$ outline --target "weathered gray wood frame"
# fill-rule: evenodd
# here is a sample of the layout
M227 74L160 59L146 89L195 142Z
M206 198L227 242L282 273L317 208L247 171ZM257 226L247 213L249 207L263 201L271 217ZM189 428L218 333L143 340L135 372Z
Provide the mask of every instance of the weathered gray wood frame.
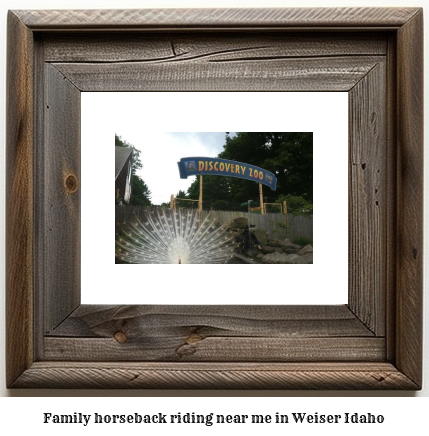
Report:
M8 16L7 113L7 280L7 387L130 388L325 389L421 389L422 379L422 329L423 117L422 10L414 8L325 8L307 9L74 11L13 11ZM118 307L80 306L80 92L93 90L115 91L216 90L239 91L348 91L349 97L349 303L345 306L131 306Z

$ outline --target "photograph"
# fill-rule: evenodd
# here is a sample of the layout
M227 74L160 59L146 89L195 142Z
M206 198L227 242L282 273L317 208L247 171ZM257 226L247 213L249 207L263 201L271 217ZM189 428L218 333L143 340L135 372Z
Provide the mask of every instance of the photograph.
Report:
M153 135L142 133L139 146L129 143L121 136L115 134L115 263L148 264L313 264L313 132L180 132L157 134L163 148L150 147ZM217 155L208 157L179 157L196 150ZM177 160L177 170L173 170ZM160 162L164 171L160 171Z

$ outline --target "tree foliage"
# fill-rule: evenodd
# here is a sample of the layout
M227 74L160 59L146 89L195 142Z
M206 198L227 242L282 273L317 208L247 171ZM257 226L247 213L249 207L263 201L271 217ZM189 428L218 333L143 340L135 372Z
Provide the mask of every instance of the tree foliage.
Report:
M264 185L264 196L265 202L275 202L281 197L287 196L300 197L308 204L312 204L313 188L313 136L311 132L239 132L233 137L226 133L224 149L217 157L221 158L251 164L265 169L275 174L277 178L277 188L274 192ZM203 193L204 209L223 207L232 210L241 210L240 205L249 200L259 203L259 191L257 183L232 177L216 176L203 176ZM188 190L189 198L199 199L199 176Z
M180 201L180 199L189 199L189 197L184 190L179 190L179 192L175 195L176 201L176 206L180 208L188 208L188 209L192 208L196 208L198 207L198 203L190 201Z
M130 205L145 206L151 206L151 192L146 184L136 173L136 171L143 168L143 165L141 161L140 156L141 151L139 150L133 145L124 140L119 136L115 133L115 146L119 146L133 149L132 164L131 189Z
M124 140L119 136L115 133L115 146L118 146L130 148L133 150L133 155L132 170L134 175L138 170L143 168L143 165L140 157L141 151L139 150L133 145Z
M150 199L151 193L148 187L144 181L137 175L133 174L131 180L131 190L130 205L141 206L151 206L151 201Z

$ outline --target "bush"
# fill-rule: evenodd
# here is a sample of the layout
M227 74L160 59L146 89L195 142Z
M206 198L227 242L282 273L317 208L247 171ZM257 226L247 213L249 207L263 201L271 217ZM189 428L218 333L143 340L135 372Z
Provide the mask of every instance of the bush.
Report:
M288 213L295 215L313 215L313 204L309 203L306 199L301 196L294 196L289 194L285 196L284 195L280 196L276 201L276 203L283 203L283 201L287 201L286 202Z
M313 240L307 237L303 236L299 236L292 239L292 241L293 243L301 246L312 245L313 245Z

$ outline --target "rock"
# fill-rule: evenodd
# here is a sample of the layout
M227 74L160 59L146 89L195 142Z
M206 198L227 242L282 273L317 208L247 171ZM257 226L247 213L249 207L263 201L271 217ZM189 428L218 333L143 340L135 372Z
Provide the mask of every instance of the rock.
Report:
M279 246L284 249L284 248L291 249L299 249L302 247L300 246L292 243L288 240L284 241L278 241L278 246Z
M234 227L237 228L244 229L248 227L248 219L244 217L236 217L232 222L234 223Z
M274 252L283 253L283 250L279 247L274 247Z
M300 255L305 255L309 253L313 253L313 247L309 244L308 244L297 253Z
M244 217L238 217L226 224L224 224L224 228L235 229L244 229L248 227L248 219Z
M313 253L308 253L301 256L298 256L294 263L297 264L313 264Z
M271 264L291 264L295 263L295 261L299 256L295 254L287 254L276 252L270 254L266 254L262 259L263 264L264 263Z
M256 238L261 246L266 246L267 244L267 235L265 231L264 230L256 229L253 233Z
M267 240L267 245L274 247L277 247L279 245L279 241L278 240L274 240L270 239L271 240Z
M287 248L283 247L282 251L288 254L298 254L299 249L291 248Z
M269 245L265 246L262 246L262 252L266 254L269 254L274 252L274 247L268 246Z
M249 257L255 257L259 252L259 250L254 248L251 248L243 250L241 254L242 254Z

